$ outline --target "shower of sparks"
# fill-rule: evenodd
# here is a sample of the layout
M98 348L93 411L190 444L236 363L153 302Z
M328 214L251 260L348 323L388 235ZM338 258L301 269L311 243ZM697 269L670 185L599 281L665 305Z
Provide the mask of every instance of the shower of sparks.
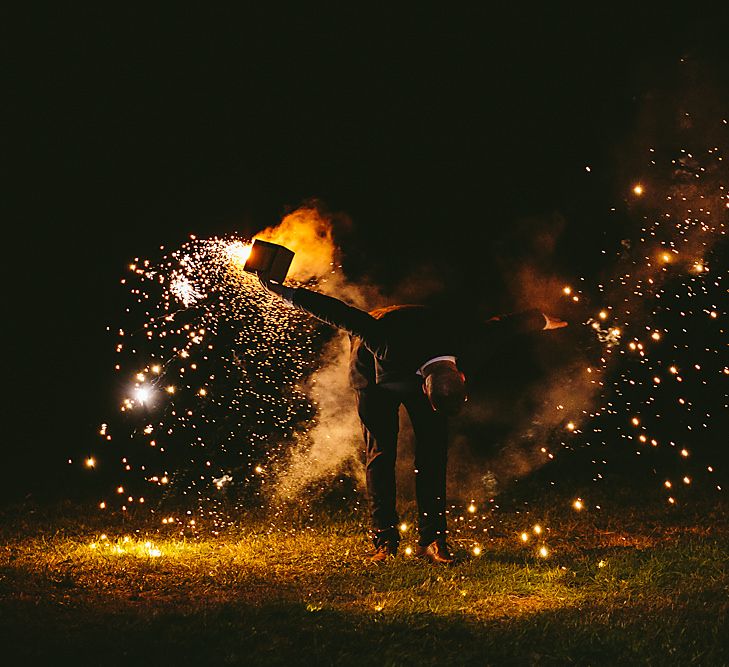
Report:
M156 261L137 259L129 267L131 275L121 281L131 297L124 326L116 328L116 372L127 388L120 398L120 418L100 426L101 447L85 460L90 469L100 460L117 467L120 475L107 498L101 499L98 507L128 510L144 505L160 513L167 501L186 506L188 527L198 525L191 516L203 517L215 527L233 515L232 508L260 506L266 470L307 427L316 411L302 388L308 374L315 370L316 354L326 334L309 317L267 294L252 275L242 271L252 244L233 238L192 239Z
M701 150L684 148L673 156L649 149L653 173L632 187L633 194L641 197L641 211L634 210L628 198L623 214L640 225L634 237L625 239L617 252L607 249L602 254L615 257L607 277L597 286L581 277L579 287L565 286L561 295L579 318L574 296L581 297L580 309L593 309L586 322L601 343L597 359L585 369L585 389L592 387L593 405L572 414L561 405L555 407L565 416L558 445L543 448L553 466L555 450L587 453L593 467L593 482L603 481L612 468L644 470L657 476L656 487L671 491L665 501L674 506L699 479L703 488L722 489L715 459L727 458L721 449L729 431L729 396L726 379L727 327L727 231L729 187L723 153L716 145ZM665 474L683 481L681 485L660 479ZM577 511L586 507L579 498L573 506Z

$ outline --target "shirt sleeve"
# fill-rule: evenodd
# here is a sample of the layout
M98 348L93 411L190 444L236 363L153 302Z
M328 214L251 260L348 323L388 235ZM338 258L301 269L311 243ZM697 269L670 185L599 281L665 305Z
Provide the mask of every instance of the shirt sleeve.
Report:
M508 336L511 335L519 335L542 330L547 326L547 320L543 313L537 309L531 309L524 311L505 315L501 315L491 318L487 323L496 332L500 335Z
M376 356L384 358L387 353L387 342L385 328L382 322L373 317L369 313L349 305L333 297L325 295L303 288L295 288L287 299L295 308L306 312L321 321L334 327L346 331L351 335L361 338L365 346Z

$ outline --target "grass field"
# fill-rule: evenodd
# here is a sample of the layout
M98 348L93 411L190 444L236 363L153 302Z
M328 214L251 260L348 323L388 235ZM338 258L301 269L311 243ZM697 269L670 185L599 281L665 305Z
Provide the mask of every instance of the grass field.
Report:
M217 536L180 532L179 527L98 517L92 511L64 505L44 510L24 506L8 508L2 514L0 570L0 634L4 664L195 665L219 664L276 665L522 665L729 664L727 614L729 530L725 505L677 510L650 504L618 510L510 512L450 522L460 529L451 538L460 563L443 569L404 555L378 567L365 561L368 544L362 519L352 517L335 520L301 515L276 524L251 518ZM414 545L414 535L407 531L402 546Z

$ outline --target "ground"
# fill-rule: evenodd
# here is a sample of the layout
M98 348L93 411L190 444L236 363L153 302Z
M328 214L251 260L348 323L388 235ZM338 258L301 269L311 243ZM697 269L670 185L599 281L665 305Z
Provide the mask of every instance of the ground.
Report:
M98 515L83 507L62 504L43 508L23 504L2 510L0 568L0 633L6 664L137 664L488 665L729 664L727 639L729 525L725 505L712 501L681 508L664 508L657 503L613 508L503 510L453 516L452 544L460 560L454 567L436 567L405 555L404 548L415 543L411 528L405 532L399 557L379 567L368 563L364 516L325 517L323 513L292 512L274 523L262 516L246 517L217 535L172 523Z

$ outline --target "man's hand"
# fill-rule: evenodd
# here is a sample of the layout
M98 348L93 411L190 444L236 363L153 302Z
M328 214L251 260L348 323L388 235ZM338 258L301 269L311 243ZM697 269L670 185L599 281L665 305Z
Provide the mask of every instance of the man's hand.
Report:
M268 291L281 297L283 293L283 286L280 284L270 280L265 275L261 273L257 273L258 278L261 285Z
M543 330L549 330L561 328L568 326L567 322L543 313L546 323Z

